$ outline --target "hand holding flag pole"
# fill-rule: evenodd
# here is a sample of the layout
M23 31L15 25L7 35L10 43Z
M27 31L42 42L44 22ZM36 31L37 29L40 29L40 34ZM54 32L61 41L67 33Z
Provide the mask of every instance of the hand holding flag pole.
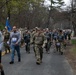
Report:
M9 32L12 30L9 20L9 17L7 17L6 24L6 26L5 26Z

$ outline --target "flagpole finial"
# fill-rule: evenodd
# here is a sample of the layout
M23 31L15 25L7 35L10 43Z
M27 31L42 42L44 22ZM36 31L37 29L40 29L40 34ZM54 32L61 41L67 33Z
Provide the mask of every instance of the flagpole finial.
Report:
M7 17L7 19L8 21L9 17Z

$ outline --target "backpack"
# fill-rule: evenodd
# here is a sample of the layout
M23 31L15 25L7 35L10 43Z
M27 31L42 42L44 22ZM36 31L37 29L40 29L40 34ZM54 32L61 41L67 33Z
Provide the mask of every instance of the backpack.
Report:
M64 38L63 35L59 35L58 37L58 41L61 42L65 39Z

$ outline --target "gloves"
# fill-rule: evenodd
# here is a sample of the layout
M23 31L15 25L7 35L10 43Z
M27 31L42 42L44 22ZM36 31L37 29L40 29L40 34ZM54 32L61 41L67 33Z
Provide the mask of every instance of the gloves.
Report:
M9 45L9 41L7 41L8 46Z

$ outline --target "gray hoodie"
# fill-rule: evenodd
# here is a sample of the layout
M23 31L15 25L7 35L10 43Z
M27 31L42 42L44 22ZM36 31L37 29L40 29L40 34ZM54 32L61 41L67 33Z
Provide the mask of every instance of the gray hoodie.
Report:
M9 41L10 45L15 45L17 42L19 46L21 40L21 36L19 32L17 31L16 33L12 32L10 34L10 40Z

